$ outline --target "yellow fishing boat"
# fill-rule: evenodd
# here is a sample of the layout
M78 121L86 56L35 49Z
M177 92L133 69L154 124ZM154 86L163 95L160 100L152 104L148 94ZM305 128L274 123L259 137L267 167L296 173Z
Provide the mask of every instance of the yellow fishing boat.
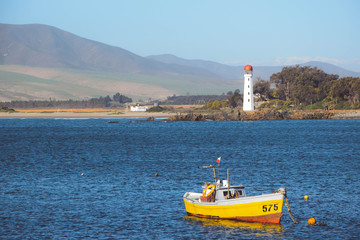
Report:
M186 192L183 196L186 211L188 215L207 218L230 219L251 222L272 223L279 224L281 219L284 201L286 194L286 189L282 188L272 193L253 196L246 196L245 187L240 184L231 185L229 181L229 172L227 179L222 181L217 179L214 165L200 167L203 168L213 168L215 181L213 184L207 183L204 184L202 193Z

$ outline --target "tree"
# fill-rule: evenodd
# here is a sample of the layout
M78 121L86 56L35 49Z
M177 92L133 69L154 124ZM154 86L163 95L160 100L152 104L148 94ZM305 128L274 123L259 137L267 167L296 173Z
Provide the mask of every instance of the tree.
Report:
M350 93L350 97L352 104L356 107L360 107L360 78L354 78L356 79L352 79L351 84Z
M338 80L333 84L330 90L330 94L329 95L332 100L335 101L339 100L340 101L347 101L354 107L360 105L360 78L346 77Z
M256 81L254 85L254 91L255 95L256 93L260 94L260 98L262 101L269 100L271 96L270 82L260 79Z
M300 103L309 104L317 102L322 100L327 97L328 94L333 81L338 80L338 75L328 74L321 70L314 67L306 66L302 67L298 65L294 67L284 67L281 72L273 74L270 78L270 82L275 83L277 90L276 94L279 98L279 99L288 101L292 99Z
M243 95L241 94L237 91L235 91L234 94L228 96L228 103L230 107L234 108L242 105L243 103Z
M113 101L120 102L118 103L123 103L132 102L132 99L123 95L119 94L121 93L116 93L113 97Z
M112 100L108 94L105 98L105 106L108 107L110 106L110 103Z

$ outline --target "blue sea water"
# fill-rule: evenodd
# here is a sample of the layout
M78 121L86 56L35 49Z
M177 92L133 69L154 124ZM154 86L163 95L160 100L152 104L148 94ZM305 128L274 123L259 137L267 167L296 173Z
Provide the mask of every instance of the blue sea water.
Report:
M360 237L360 120L310 120L239 122L228 121L218 122L163 122L158 120L153 122L118 119L118 124L109 124L107 119L0 119L0 166L0 239L327 239L355 239ZM220 178L226 178L226 169L230 169L230 182L244 184L248 195L268 193L281 187L286 187L292 212L299 224L294 225L285 207L280 225L202 219L186 216L182 196L187 191L201 191L202 183L212 180L212 170L196 168L215 163L221 155ZM327 226L308 226L306 220L311 217L326 222ZM310 197L307 202L303 198L306 193Z

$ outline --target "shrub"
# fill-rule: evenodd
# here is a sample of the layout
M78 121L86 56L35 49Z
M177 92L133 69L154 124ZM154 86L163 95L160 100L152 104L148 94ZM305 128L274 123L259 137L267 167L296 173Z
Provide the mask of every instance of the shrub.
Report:
M347 101L341 101L337 103L334 107L334 109L338 110L345 109L345 110L352 109L352 108L351 104Z
M323 102L319 101L321 102L317 102L313 104L305 106L304 109L311 110L318 109L322 109L323 107Z
M147 110L147 112L161 112L167 110L165 108L158 106L157 107L153 107Z

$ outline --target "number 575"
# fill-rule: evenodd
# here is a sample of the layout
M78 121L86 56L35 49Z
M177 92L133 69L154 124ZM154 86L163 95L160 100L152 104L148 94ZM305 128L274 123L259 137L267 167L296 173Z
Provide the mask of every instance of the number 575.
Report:
M264 212L277 211L278 209L278 204L270 204L266 205L263 205L262 207L262 211Z

